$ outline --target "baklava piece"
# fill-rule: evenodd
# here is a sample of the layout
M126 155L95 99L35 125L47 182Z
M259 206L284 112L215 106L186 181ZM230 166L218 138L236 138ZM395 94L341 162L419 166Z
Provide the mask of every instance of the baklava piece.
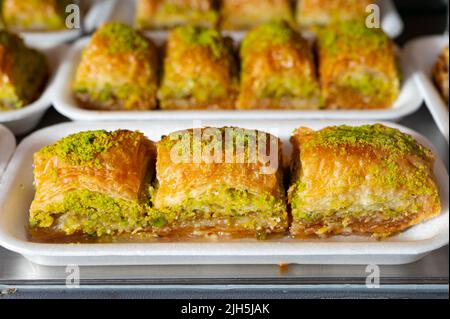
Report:
M349 21L331 25L321 30L318 35L318 52L319 74L324 99L327 109L379 109L388 108L392 106L399 94L401 84L396 54L395 45L381 29L369 29L361 22Z
M142 133L122 130L113 132L101 131L88 131L68 136L36 153L34 159L34 170L36 194L30 210L30 226L32 230L45 232L47 236L60 237L74 235L90 235L96 237L131 233L141 230L144 224L150 204L150 182L153 175L156 152L154 144L144 137Z
M191 25L207 27L215 27L218 19L218 14L213 5L213 0L138 0L136 10L136 24L139 29L166 29L183 25Z
M318 109L321 105L321 96L312 49L309 43L304 39L285 22L270 22L257 27L248 33L241 46L241 59L242 63L241 76L241 89L237 105L237 109Z
M88 45L84 50L77 70L73 88L76 98L84 108L103 110L148 110L157 108L158 64L158 54L156 46L149 40L137 31L126 25L118 23L109 23L102 26L93 36Z
M362 20L367 16L366 9L369 5L375 2L374 0L299 0L297 6L297 15L296 13L297 22L304 28L310 29L317 26L324 26L334 22L339 22L351 20Z
M75 1L63 0L1 0L0 5L2 6L3 16L5 22L8 28L17 31L53 31L62 30L66 28L65 22L67 14L65 11L67 5Z
M343 126L331 127L316 131L306 128L298 128L291 140L294 148L292 164L292 180L288 196L293 218L291 229L291 235L299 237L360 234L383 238L397 233L440 214L441 210L440 196L433 172L434 157L431 151L417 143L412 137L397 130L380 125L369 125L358 127Z
M164 72L161 86L158 94L161 109L179 110L186 109L233 109L238 90L238 78L237 63L232 51L232 45L215 30L211 29L189 26L175 28L168 37L167 52L164 63Z
M272 21L279 21L284 20L294 25L293 11L292 9L290 0L221 0L221 29L226 30L245 30L259 25L260 24Z
M171 234L200 237L211 235L239 237L255 236L262 240L269 234L284 233L288 226L281 162L281 142L275 137L266 133L235 128L207 128L176 132L163 138L158 144L157 173L157 185L155 189L153 219L160 222L160 227L157 231L160 236Z
M0 29L0 110L12 110L19 109L35 101L41 94L45 86L49 76L49 71L46 56L38 51L27 47L21 38L16 35Z
M433 73L434 81L446 102L448 105L449 101L449 47L446 47L442 52L434 68Z

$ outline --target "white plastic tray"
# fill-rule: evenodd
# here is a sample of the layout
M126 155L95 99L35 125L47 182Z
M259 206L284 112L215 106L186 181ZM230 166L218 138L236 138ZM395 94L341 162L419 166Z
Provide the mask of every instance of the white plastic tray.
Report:
M87 10L85 14L82 18L82 25L83 29L67 30L44 32L21 32L20 34L28 45L44 47L52 47L64 43L72 41L78 38L83 34L83 30L88 33L92 32L100 25L108 20L114 9L117 0L80 0L87 6Z
M29 208L34 195L32 166L34 153L44 146L72 133L88 130L99 129L115 130L122 129L140 130L156 142L163 135L176 130L189 128L200 124L190 121L178 122L133 122L71 123L50 127L35 133L24 140L18 148L8 168L0 194L0 244L6 248L23 255L34 263L49 265L65 265L70 264L89 265L184 264L274 264L287 263L310 264L402 264L412 262L447 244L449 240L449 178L443 163L438 159L435 166L435 173L438 178L443 206L442 215L385 241L378 241L365 237L337 237L321 240L293 240L288 238L268 241L259 241L250 239L225 242L122 244L46 244L31 243L27 240L26 229ZM286 154L290 153L289 138L294 129L300 126L306 126L316 129L331 125L344 124L344 122L284 121L279 122L267 121L210 121L201 123L205 126L215 126L236 125L244 128L265 130L275 134L283 140L286 147ZM420 142L433 149L429 141L415 132L396 124L386 124L400 129L412 135ZM348 125L360 125L364 123L347 121Z
M417 71L414 77L417 83L419 89L425 100L427 106L441 132L447 141L449 141L449 110L448 106L437 89L432 80L432 71L436 63L439 56L444 48L449 45L449 39L448 35L437 35L418 38L407 43L404 48L405 53L414 64Z
M16 147L16 141L14 136L5 126L1 125L0 126L0 185L1 183L3 174L15 149Z
M388 120L397 120L416 111L421 105L423 100L417 88L413 75L412 63L399 52L404 82L400 94L392 108L375 110L310 110L306 111L284 110L253 110L249 111L231 110L211 111L207 110L195 111L170 111L164 110L142 111L97 111L80 108L72 93L72 84L76 70L79 64L82 50L88 44L90 37L79 39L71 48L67 57L59 69L56 82L53 103L58 112L73 120L108 121L143 120L185 120L200 119L204 120L227 119L243 120L250 119L266 120L309 119L326 119L330 120L345 119ZM148 35L160 43L165 37L164 33L155 33Z
M46 111L51 106L56 74L60 62L67 51L67 45L58 45L60 46L45 49L41 48L37 49L46 54L50 70L50 77L47 83L47 85L40 97L32 103L20 109L8 111L0 111L0 123L6 126L16 135L24 134L32 130L39 122Z
M396 38L402 34L404 27L403 22L395 6L391 0L378 0L376 1L379 5L381 10L381 15L382 27L386 34L392 38ZM136 0L120 0L116 4L112 14L109 18L110 21L119 21L130 25L134 25L135 10L136 4Z

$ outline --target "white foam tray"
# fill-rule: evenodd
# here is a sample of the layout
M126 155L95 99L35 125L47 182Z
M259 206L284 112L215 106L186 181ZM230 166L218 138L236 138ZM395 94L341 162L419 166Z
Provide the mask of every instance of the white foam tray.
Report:
M16 147L16 141L14 136L11 131L8 130L5 126L1 125L0 126L0 185L1 183L3 174Z
M377 0L378 5L380 6L382 26L383 29L388 36L392 38L396 38L402 34L404 28L404 24L395 6L391 0ZM111 21L117 21L129 24L130 25L134 25L134 21L136 4L136 0L122 0L117 2L108 20ZM246 32L238 32L234 33L242 36Z
M52 47L64 43L72 41L80 37L84 32L89 33L95 30L96 28L109 19L116 5L117 0L80 0L85 2L88 9L84 16L82 18L82 29L41 32L21 32L20 34L28 45L44 47Z
M37 49L46 54L50 70L50 76L43 92L37 100L30 104L20 109L8 111L0 111L0 123L6 126L16 135L24 134L32 130L39 122L46 111L51 106L56 74L60 62L67 51L67 45L60 45L52 48L42 48L38 47Z
M69 264L88 265L221 264L278 264L283 263L314 264L402 264L412 262L447 244L449 240L449 178L443 163L438 159L433 169L438 179L443 207L442 215L432 220L414 227L399 235L383 241L378 241L365 237L336 237L320 240L294 240L289 238L265 241L260 241L249 239L225 242L121 244L46 244L32 243L27 240L27 224L29 208L34 195L33 180L33 154L42 147L72 133L96 129L104 129L108 130L123 129L139 130L156 142L161 136L176 130L199 126L191 121L172 122L125 122L71 123L50 127L32 134L20 144L6 172L0 195L0 244L6 248L23 255L34 263L49 265L65 265ZM234 125L246 128L265 130L277 135L282 139L286 148L285 153L290 154L289 138L294 129L300 126L306 126L316 129L331 125L344 124L344 122L290 121L275 122L271 121L208 121L200 124L206 126L217 126ZM424 137L404 127L394 124L386 124L411 134L420 142L433 150L433 146ZM362 122L346 121L350 125L361 125Z
M449 39L448 35L437 35L422 37L409 41L404 47L405 54L414 64L417 71L414 78L417 83L419 90L422 94L428 108L441 132L447 141L449 141L449 110L448 106L437 89L432 79L432 71L436 63L439 56L444 48L449 45Z
M57 75L55 93L53 97L53 103L58 112L73 120L104 121L149 120L185 120L200 119L204 120L233 119L239 120L254 119L262 120L313 119L354 119L377 120L398 120L405 116L415 112L421 105L423 100L414 81L412 63L399 52L401 67L404 79L399 97L391 108L375 110L270 110L226 110L212 111L208 110L182 111L155 110L149 111L97 111L80 108L72 92L72 85L81 57L81 53L91 38L87 37L79 40L72 46L65 60L61 65ZM166 34L162 32L148 34L151 38L160 43L165 39Z

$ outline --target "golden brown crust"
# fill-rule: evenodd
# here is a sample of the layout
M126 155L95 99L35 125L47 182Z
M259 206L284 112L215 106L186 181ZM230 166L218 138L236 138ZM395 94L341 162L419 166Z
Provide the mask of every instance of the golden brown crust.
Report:
M297 21L304 27L308 27L316 25L326 25L336 20L341 21L357 19L360 19L366 16L366 10L367 6L373 3L373 0L303 0L298 1L297 10Z
M293 221L290 234L300 237L307 237L312 235L323 236L341 234L370 234L380 237L392 235L440 214L441 208L437 185L433 173L434 156L407 136L395 130L379 126L354 128L347 127L327 128L318 132L305 128L298 129L291 138L294 149L293 160L293 178L289 192L289 201L293 208Z
M76 164L51 152L43 151L36 153L34 160L34 168L36 194L30 211L37 211L52 203L62 200L65 194L80 190L87 190L105 195L110 197L138 202L144 189L147 175L154 173L154 165L156 158L156 150L154 144L148 140L141 134L137 137L136 133L128 131L118 131L114 136L118 144L99 154L88 163Z
M288 22L292 25L294 25L291 5L289 0L267 0L263 1L259 0L223 0L221 3L221 29L226 30L245 30L266 22L283 20Z
M435 83L440 91L448 107L449 99L449 47L445 47L441 54L433 70L433 75Z
M260 34L255 34L253 39L249 39L253 34L248 35L245 41L251 41L245 48L241 49L241 58L242 62L240 94L237 103L237 109L318 109L321 105L320 88L318 82L312 49L309 43L287 25L272 23L260 27L251 31ZM280 39L275 35L268 39L265 32L273 31L286 32L293 34L285 41L279 43ZM272 29L266 31L262 28Z
M74 1L62 0L2 0L0 3L0 12L2 15L8 28L15 31L53 31L65 29L65 19L66 15L65 11L66 5Z
M158 51L155 45L143 36L126 26L114 23L105 25L95 33L88 45L83 52L82 58L77 70L74 86L75 94L82 107L101 110L148 110L157 108L158 62Z
M243 189L256 194L267 194L277 198L283 198L282 155L282 145L278 138L267 134L266 139L267 143L273 143L266 146L267 152L274 151L273 147L276 147L275 162L269 164L277 164L276 170L270 174L263 174L265 165L259 154L255 163L239 163L235 156L230 162L212 163L206 163L200 159L197 163L190 161L173 161L174 146L178 143L176 139L171 142L171 137L165 137L158 145L157 162L156 166L158 183L159 183L157 195L155 199L155 208L161 208L180 203L187 198L196 196L203 193L209 189L228 187L234 189ZM172 137L192 136L193 130L172 133ZM208 133L208 129L197 129L205 137ZM224 150L221 151L221 160L226 161ZM241 132L246 132L241 129L235 129ZM222 140L225 141L225 135Z
M392 107L400 91L400 79L394 43L380 30L368 29L360 22L344 22L327 27L319 33L318 48L319 74L323 95L327 109L380 109Z
M158 95L161 109L172 110L224 109L234 109L237 92L237 66L228 41L220 36L217 30L185 27L173 30L169 36L164 64L164 74ZM204 43L202 38L207 38Z
M212 0L138 0L136 10L136 24L139 29L166 29L183 25L193 25L207 27L215 27L217 22L217 13L215 12Z

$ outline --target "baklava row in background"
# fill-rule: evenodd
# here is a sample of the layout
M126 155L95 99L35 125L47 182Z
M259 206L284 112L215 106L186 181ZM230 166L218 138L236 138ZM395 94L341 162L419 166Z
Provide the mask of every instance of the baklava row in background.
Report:
M0 0L0 28L2 25L12 30L18 32L32 32L53 31L57 31L66 29L66 18L68 15L65 8L70 4L74 3L79 4L83 1L65 0ZM84 9L82 5L80 9Z
M37 50L27 47L19 36L4 30L0 30L0 112L19 109L35 101L42 93L45 87L49 77L49 68L46 56Z
M325 25L335 21L342 21L365 18L368 14L365 9L375 0L300 0L296 1L286 0L137 0L135 23L137 28L145 30L162 29L168 29L182 25L193 25L207 27L217 27L223 30L247 30L260 24L275 20L285 20L292 26L298 25L308 28Z
M341 126L328 127L317 131L304 127L296 129L291 139L293 153L288 170L288 160L282 155L282 143L276 136L263 132L232 127L193 129L171 133L155 143L139 132L121 130L112 132L102 131L87 131L68 136L40 150L34 157L36 194L30 210L30 232L34 239L70 242L70 238L88 237L94 240L129 237L156 238L252 238L264 239L290 232L291 237L305 238L338 235L370 235L380 239L396 234L410 227L440 214L441 206L438 188L433 172L434 157L431 151L419 144L410 136L395 129L379 125L368 125L359 127Z
M170 32L162 54L158 55L159 50L154 44L137 30L119 23L109 23L101 27L94 35L84 51L77 70L73 87L76 97L82 107L103 110L152 110L158 108L165 110L225 109L378 109L391 107L399 94L401 83L394 43L379 29L368 29L363 22L352 20L331 25L318 31L317 41L313 44L306 40L286 22L268 22L250 30L240 45L239 59L233 51L233 42L214 29L191 26L178 27ZM163 67L159 68L159 58L163 60Z

